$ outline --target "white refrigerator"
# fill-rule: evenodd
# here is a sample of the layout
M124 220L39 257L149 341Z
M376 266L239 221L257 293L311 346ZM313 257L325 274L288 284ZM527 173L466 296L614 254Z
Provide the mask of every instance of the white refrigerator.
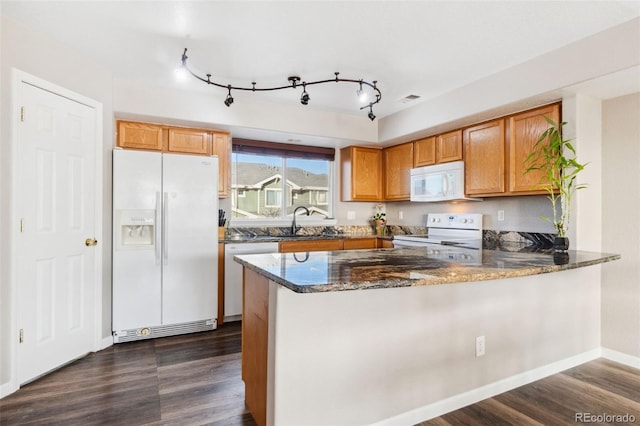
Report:
M113 211L112 328L115 343L216 329L217 325L217 295L218 157L198 156L115 149L113 153Z

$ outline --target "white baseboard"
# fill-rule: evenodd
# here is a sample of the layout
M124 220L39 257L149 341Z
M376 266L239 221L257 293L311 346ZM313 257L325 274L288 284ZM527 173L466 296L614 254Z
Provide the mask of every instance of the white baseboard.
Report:
M107 336L109 337L104 337L101 342L100 349L101 350L105 349L113 345L114 344L113 337L114 336Z
M376 426L407 424L416 424L464 407L538 380L601 357L602 353L601 347L537 368L507 378L422 407L410 411L381 421L374 424Z
M634 368L640 369L640 357L633 356L610 349L606 348L602 348L602 357Z
M0 399L1 399L11 394L19 389L19 387L12 381L0 385Z

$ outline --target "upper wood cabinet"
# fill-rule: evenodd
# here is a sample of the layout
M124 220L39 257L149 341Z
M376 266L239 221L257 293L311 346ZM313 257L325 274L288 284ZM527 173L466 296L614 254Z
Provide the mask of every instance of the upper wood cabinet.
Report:
M209 129L198 129L150 123L146 123L117 120L117 132L116 145L121 148L159 151L163 152L180 153L199 155L217 155L219 160L219 198L225 198L230 196L231 178L230 168L231 160L231 138L228 132Z
M499 119L464 129L465 182L465 193L469 195L482 195L503 193L505 189L505 132L504 119Z
M384 200L410 200L410 170L413 166L414 148L414 143L406 143L383 149L382 153L383 157L383 166Z
M382 149L353 146L340 149L341 181L341 201L382 201Z
M151 150L158 151L162 151L164 146L163 127L155 124L151 124L125 121L118 121L117 130L117 146L125 148Z
M432 165L436 163L436 137L432 136L427 138L421 139L413 142L414 148L413 167L418 167L423 166Z
M464 129L465 187L466 194L485 197L511 195L531 195L547 193L540 187L540 173L536 172L524 173L526 168L525 160L542 133L549 127L544 117L548 117L559 122L559 104L552 104L484 123Z
M547 106L528 111L510 116L509 121L509 136L508 141L509 163L509 191L513 193L518 192L535 192L546 193L542 187L541 183L545 173L542 171L532 171L526 174L524 172L526 169L525 161L530 152L542 133L550 126L545 119L545 116L556 122L559 122L559 104L553 104Z
M436 163L441 163L462 160L463 156L462 141L463 141L461 129L439 135L438 134L436 141Z
M231 163L232 141L230 136L228 133L214 132L212 135L212 155L218 156L219 162L219 198L226 198L230 196L231 192Z
M211 135L208 131L184 128L177 128L171 127L168 131L168 152L211 155Z

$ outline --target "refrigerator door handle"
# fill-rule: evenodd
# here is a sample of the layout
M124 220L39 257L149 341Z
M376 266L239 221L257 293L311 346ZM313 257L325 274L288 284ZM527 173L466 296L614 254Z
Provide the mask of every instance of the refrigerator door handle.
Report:
M160 258L161 256L160 252L161 242L160 238L161 238L160 226L159 226L161 218L161 193L156 191L155 208L155 223L154 228L155 236L154 234L155 254L155 261L158 266L161 262Z
M168 225L168 193L164 191L163 196L163 205L162 209L163 213L162 218L162 228L163 242L162 246L163 254L163 264L168 266L168 246L169 246L167 229Z

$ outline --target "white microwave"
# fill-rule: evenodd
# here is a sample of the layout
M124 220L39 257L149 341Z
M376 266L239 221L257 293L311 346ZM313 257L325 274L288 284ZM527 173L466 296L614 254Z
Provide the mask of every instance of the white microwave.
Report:
M465 181L464 172L464 161L456 161L452 162L415 168L410 170L411 179L410 200L421 202L433 202L463 200L474 200L478 201L482 199L466 197L464 190Z

